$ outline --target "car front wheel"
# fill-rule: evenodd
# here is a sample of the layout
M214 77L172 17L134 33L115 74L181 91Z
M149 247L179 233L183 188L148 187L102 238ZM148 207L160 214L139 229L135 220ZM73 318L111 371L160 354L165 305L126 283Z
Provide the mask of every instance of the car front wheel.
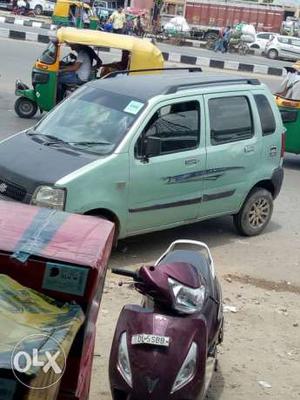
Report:
M239 233L245 236L254 236L259 234L265 229L269 222L271 218L273 210L273 198L271 194L268 190L261 188L256 188L251 191L239 212L233 217L235 226Z
M271 49L273 50L269 50L267 54L267 57L271 59L276 59L278 58L278 54L277 50Z

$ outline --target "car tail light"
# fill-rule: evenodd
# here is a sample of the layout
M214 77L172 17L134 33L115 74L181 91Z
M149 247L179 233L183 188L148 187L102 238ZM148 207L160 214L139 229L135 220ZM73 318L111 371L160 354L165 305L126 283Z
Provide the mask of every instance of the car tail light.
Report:
M285 157L284 156L285 148L285 130L282 134L281 139L281 158Z

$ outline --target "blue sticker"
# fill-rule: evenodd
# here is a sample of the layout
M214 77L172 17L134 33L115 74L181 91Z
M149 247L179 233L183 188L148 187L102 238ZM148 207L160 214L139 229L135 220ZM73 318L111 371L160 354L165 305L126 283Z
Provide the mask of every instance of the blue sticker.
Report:
M43 289L46 289L74 295L83 296L85 292L89 269L87 268L80 267L48 262L45 269L43 281Z
M16 388L16 381L8 379L2 378L0 378L0 400L13 400Z
M130 101L130 102L126 107L124 110L124 112L125 112L135 115L139 112L144 105L145 104L137 101Z

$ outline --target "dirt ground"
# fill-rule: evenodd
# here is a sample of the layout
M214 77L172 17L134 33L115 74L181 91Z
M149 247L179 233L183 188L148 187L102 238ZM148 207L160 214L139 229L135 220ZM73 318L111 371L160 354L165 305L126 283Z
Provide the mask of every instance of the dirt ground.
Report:
M233 312L228 310L225 315L226 322L224 343L219 350L219 371L215 374L206 400L245 400L264 399L281 400L285 399L294 400L300 399L300 287L291 285L287 282L275 283L261 279L255 279L240 275L226 275L220 276L225 306L234 306ZM126 286L118 287L118 279L109 273L107 278L97 330L98 334L94 358L93 374L90 400L110 400L109 384L107 375L109 352L116 321L123 304L139 302L139 295L133 290Z

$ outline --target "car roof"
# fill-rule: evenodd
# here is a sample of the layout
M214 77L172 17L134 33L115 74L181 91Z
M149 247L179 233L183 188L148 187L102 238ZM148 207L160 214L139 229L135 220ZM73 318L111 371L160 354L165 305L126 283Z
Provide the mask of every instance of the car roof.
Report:
M257 85L261 84L259 80L251 78L237 76L217 75L213 75L196 72L188 73L178 73L142 75L120 75L114 78L100 79L90 82L89 86L99 88L118 94L134 97L141 100L146 101L158 95L175 93L180 90L180 91L198 88L227 86L230 85L244 85L246 84Z
M291 39L294 40L300 40L300 38L298 37L283 35L277 35L277 38Z

